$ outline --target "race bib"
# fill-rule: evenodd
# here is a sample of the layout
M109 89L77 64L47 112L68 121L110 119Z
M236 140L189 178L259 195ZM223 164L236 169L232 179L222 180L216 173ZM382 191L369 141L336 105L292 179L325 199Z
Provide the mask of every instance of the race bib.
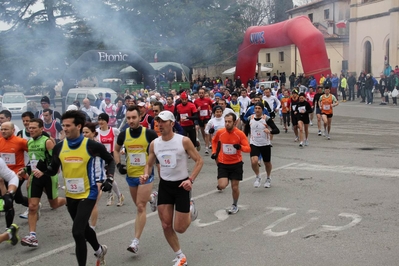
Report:
M107 143L103 144L105 147L107 151L107 152L111 153L111 144L110 143Z
M238 153L237 152L237 151L233 146L233 144L224 144L222 145L223 149L223 153L226 154L230 154L230 155Z
M176 155L174 154L164 154L159 157L161 158L158 158L161 166L163 167L170 168L175 168L176 166Z
M255 130L252 135L255 139L264 139L266 135L266 133L262 130Z
M31 168L32 171L37 170L37 166L38 160L30 160L30 164Z
M14 153L1 153L1 157L5 162L8 165L15 165L16 162L15 155Z
M188 116L188 113L182 113L184 114L180 114L181 121L182 120L186 120Z
M300 113L304 113L306 111L306 107L304 106L300 106L302 107L298 107L298 109Z
M208 116L208 110L200 110L200 116Z
M288 103L286 102L284 102L284 107L287 107L288 105Z
M144 153L131 153L129 154L130 160L130 165L135 166L144 166L146 163L146 154Z
M297 105L292 105L292 110L294 110L295 112L296 106Z
M73 194L77 194L82 193L85 191L84 186L84 179L82 178L65 178L65 187L68 192Z
M331 106L329 105L323 105L323 110L330 110L331 108Z

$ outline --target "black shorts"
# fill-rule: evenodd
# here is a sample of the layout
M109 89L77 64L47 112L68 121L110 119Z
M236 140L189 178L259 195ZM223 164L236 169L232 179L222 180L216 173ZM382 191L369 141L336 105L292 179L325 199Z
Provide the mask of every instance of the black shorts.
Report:
M44 188L48 199L51 200L56 199L58 196L58 175L52 176L52 177L45 175L41 176L43 177L38 178L34 177L30 177L30 184L28 190L28 198L41 198L41 197L43 193Z
M184 213L188 213L190 210L190 191L186 191L183 187L179 187L184 180L176 181L166 181L161 178L160 179L158 191L158 205L168 204L175 205L175 210Z
M271 160L271 147L270 145L264 146L256 146L252 144L250 144L251 149L250 154L251 157L255 156L259 157L259 155L262 155L263 161L266 162L270 162Z
M319 114L321 114L322 113L320 108L316 107L316 115Z
M326 115L328 119L329 118L332 118L333 116L333 114L328 114L322 113L322 115Z
M298 121L301 121L305 124L309 124L310 122L309 115L298 115L297 118Z
M240 163L232 164L226 164L218 163L218 174L217 178L227 178L230 180L237 180L241 181L243 178L243 162L238 162Z
M291 121L293 126L297 126L298 125L298 121L296 115L292 114L291 114Z
M201 127L205 127L205 126L209 121L211 119L206 119L202 120L198 120L198 125Z

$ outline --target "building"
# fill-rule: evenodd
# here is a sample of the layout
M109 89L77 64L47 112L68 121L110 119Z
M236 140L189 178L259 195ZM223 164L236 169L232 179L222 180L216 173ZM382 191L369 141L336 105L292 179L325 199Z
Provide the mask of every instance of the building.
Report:
M349 70L359 72L364 71L378 77L383 70L386 62L393 67L399 64L399 32L396 26L399 25L399 0L350 0L350 19L348 20L350 36L349 47Z

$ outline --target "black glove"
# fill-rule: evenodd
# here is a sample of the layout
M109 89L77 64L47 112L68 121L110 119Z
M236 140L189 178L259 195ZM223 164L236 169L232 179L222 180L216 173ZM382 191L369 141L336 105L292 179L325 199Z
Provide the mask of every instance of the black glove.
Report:
M127 174L126 165L121 165L123 164L119 163L117 164L117 168L120 174L124 175Z
M211 159L215 160L217 157L217 153L216 155L215 153L211 155Z
M10 193L6 193L3 197L4 203L4 211L7 211L13 208L13 205L14 195Z
M209 130L209 134L213 134L215 131L215 129L214 128L210 128Z
M241 145L239 144L234 144L233 146L236 150L240 150L241 149Z
M108 178L102 183L101 188L101 190L104 192L108 192L112 190L113 179L109 178Z
M270 118L274 119L275 117L275 112L273 111L274 112L270 112Z

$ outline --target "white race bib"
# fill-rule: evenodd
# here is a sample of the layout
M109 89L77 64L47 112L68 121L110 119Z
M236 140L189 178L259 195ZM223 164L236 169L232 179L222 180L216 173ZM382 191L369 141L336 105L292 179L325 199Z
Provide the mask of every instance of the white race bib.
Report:
M146 163L146 154L144 153L129 153L130 161L130 165L135 166L144 166Z
M298 109L300 113L304 113L306 111L306 107L305 106L302 106L298 107Z
M295 112L296 106L297 105L292 105L292 110L294 110Z
M32 171L37 170L37 166L38 160L30 160L30 164L31 168Z
M266 137L266 133L262 130L254 130L253 135L252 133L253 138L258 139L264 139Z
M208 110L200 110L200 116L208 116Z
M331 108L331 106L329 105L323 105L323 110L330 110Z
M229 155L236 154L237 152L237 151L233 146L233 144L223 144L223 153L226 154L231 154Z
M65 178L65 187L68 192L73 194L77 194L82 193L85 191L84 186L84 179L82 178Z
M1 153L1 157L5 162L8 165L15 165L16 163L15 154L13 153Z
M162 167L171 168L175 168L176 166L176 154L164 154L160 155L158 159L159 159L160 164Z
M188 113L182 113L184 114L180 114L180 117L182 121L187 119L188 115Z

